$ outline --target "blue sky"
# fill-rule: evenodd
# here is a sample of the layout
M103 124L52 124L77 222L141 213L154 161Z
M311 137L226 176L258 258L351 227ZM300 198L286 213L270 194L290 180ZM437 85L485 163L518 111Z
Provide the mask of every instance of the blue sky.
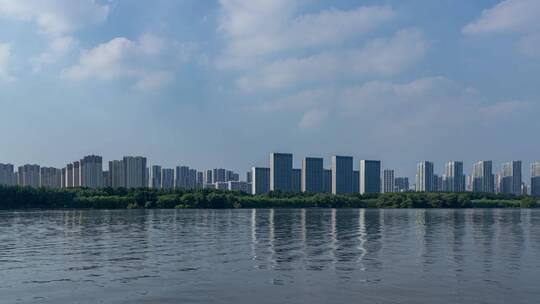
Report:
M382 159L385 167L396 168L398 174L413 177L416 163L424 159L435 161L438 173L446 160L464 160L468 172L474 160L491 159L497 164L510 159L522 159L525 165L540 158L539 130L540 0L389 0L385 1L267 0L168 0L144 1L36 0L32 1L0 0L0 161L21 164L30 162L58 166L95 152L108 160L127 155L147 155L151 162L169 166L185 164L198 168L227 167L243 172L253 165L266 165L269 151L295 152L297 167L302 156L352 155L357 159Z

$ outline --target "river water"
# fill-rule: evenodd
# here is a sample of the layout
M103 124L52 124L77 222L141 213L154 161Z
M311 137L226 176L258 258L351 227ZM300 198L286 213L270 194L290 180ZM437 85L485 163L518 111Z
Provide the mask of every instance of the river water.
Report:
M96 210L42 211L0 211L0 303L362 303L540 303L540 210L499 209L441 210L287 209L258 209L254 210L137 210L105 211Z

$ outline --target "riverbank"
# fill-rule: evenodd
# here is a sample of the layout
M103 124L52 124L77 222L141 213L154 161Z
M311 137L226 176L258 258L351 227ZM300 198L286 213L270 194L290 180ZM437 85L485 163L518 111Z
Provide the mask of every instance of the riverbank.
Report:
M200 208L222 209L227 208L531 208L540 207L540 199L524 196L516 196L505 194L471 193L418 193L414 192L359 195L361 194L343 195L292 193L271 193L263 195L252 195L236 192L213 190L174 190L136 189L114 189L110 188L100 189L75 188L71 189L54 189L0 186L0 209L28 209L32 208L53 209L127 209L145 208L147 209Z

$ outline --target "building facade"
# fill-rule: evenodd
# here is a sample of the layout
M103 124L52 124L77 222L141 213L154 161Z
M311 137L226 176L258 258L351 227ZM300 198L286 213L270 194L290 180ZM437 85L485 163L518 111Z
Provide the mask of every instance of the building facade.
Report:
M383 185L382 192L385 193L391 193L396 191L395 181L394 170L389 169L385 169L383 172Z
M284 153L270 153L270 191L292 192L292 174L293 169L292 166L293 158L292 154Z
M258 194L264 194L270 192L270 168L253 167L252 170L252 175L253 179L252 184L252 191L251 193L255 195Z
M451 192L465 192L465 176L463 172L463 162L459 161L450 161L445 164L445 168L443 180L443 187L442 191Z
M140 188L147 187L148 184L147 179L147 160L145 157L137 156L127 156L123 158L125 170L125 188Z
M301 187L301 192L314 193L319 193L324 192L324 168L323 166L324 162L323 158L315 158L307 157L302 160Z
M353 193L353 157L345 156L332 156L332 194L348 194Z
M360 160L360 194L373 193L380 193L381 189L381 162L377 160Z
M474 163L473 167L472 178L472 192L492 193L496 192L495 191L493 170L492 161L479 161Z
M416 183L416 192L431 192L436 191L434 185L435 184L434 177L434 166L433 162L427 161L419 162L417 166Z

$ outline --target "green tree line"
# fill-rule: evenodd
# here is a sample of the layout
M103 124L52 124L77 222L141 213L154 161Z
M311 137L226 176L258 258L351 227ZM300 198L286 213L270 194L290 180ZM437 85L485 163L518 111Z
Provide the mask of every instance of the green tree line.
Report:
M176 208L211 208L215 209L232 208L520 208L529 208L540 207L540 198L503 194L477 193L421 193L413 192L360 195L360 194L343 195L298 193L284 193L274 192L262 195L253 195L237 192L203 189L205 190L160 190L143 188L139 189L110 188L98 189L79 188L59 189L0 186L0 209L110 209L155 208L165 209Z

